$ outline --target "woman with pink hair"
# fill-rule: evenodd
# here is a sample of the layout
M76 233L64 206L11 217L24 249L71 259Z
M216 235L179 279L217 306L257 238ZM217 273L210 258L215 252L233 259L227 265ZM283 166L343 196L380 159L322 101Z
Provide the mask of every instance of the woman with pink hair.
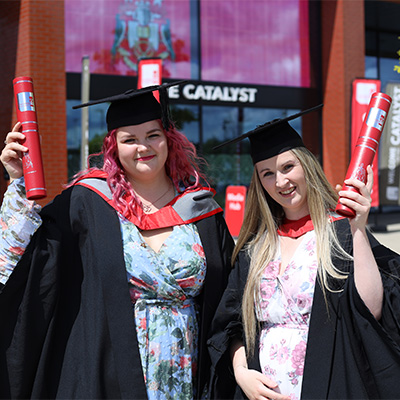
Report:
M206 342L210 324L227 281L233 244L222 215L222 210L213 199L213 191L209 188L199 167L200 159L193 144L175 128L169 117L165 85L132 91L81 105L88 106L102 102L111 102L107 115L108 132L102 147L103 164L101 168L90 168L78 174L66 190L40 211L39 206L25 197L20 154L29 150L19 142L24 139L18 122L7 136L6 145L0 158L13 181L5 196L1 211L3 240L0 244L0 310L4 319L0 328L1 398L57 398L194 399L207 395L210 363ZM153 90L160 90L160 104L153 95Z

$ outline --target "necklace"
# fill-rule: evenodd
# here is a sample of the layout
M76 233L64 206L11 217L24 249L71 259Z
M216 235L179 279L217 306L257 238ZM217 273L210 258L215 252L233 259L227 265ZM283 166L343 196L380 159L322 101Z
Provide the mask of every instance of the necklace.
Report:
M154 205L160 200L169 192L170 188L170 186L168 186L167 190L156 200L148 204L145 204L142 199L141 202L142 203L141 207L145 213L149 213L153 208Z

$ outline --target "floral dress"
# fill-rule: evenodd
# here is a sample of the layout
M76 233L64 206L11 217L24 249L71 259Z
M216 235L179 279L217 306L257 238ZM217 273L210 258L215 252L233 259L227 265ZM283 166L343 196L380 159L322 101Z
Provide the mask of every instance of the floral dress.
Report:
M200 293L205 278L206 270L205 256L197 230L194 224L175 226L157 253L148 246L135 225L120 217L124 241L124 251L131 298L134 309L136 327L143 370L149 399L190 399L194 397L195 378L197 369L198 349L198 312L194 298Z
M206 273L206 260L196 226L192 224L173 227L173 231L157 252L148 246L136 226L119 215L127 274L127 283L130 293L135 321L141 359L149 399L180 399L189 400L195 397L195 391L198 354L198 312L195 298L201 291ZM42 222L39 213L41 207L34 202L26 199L24 181L22 177L12 183L5 194L1 209L0 218L2 233L0 240L0 282L5 284L22 255L32 236Z
M259 353L260 363L263 373L277 382L278 386L276 390L294 400L300 399L309 324L317 271L317 261L315 235L315 231L309 231L303 237L292 258L283 273L279 275L281 260L281 254L279 248L275 257L267 266L264 271L261 279L259 299L256 309L257 318L262 325Z

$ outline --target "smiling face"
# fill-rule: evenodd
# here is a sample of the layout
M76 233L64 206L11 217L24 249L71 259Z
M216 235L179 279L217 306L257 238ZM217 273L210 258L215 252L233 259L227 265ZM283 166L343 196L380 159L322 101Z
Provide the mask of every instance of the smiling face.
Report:
M165 165L168 155L168 148L167 139L160 124L157 120L152 120L138 125L134 125L118 128L116 134L117 147L119 160L126 173L128 180L132 183L136 182L153 181L159 177L165 175Z
M274 200L283 207L285 215L288 219L295 220L299 219L309 214L307 199L307 185L303 168L298 159L290 150L268 159L260 161L255 164L261 184L270 196Z

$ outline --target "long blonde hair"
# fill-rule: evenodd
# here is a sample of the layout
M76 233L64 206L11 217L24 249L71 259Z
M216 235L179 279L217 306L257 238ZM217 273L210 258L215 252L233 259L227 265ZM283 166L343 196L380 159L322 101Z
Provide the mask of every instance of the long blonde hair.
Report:
M282 207L270 197L261 185L256 168L255 167L247 196L244 220L233 255L233 260L235 260L240 250L245 249L248 253L251 261L247 281L244 292L242 306L242 316L246 340L246 345L249 355L254 353L257 324L255 314L262 272L277 252L278 240L277 228L283 220L284 214ZM329 183L318 161L310 151L303 147L290 150L298 159L304 171L307 187L307 201L316 236L316 249L318 261L318 278L322 284L322 288L325 296L326 290L335 291L330 286L331 278L345 280L347 275L338 270L332 263L332 255L340 255L350 260L351 256L345 252L338 242L338 238L332 225L329 221L329 212L335 208L338 198L337 194Z

